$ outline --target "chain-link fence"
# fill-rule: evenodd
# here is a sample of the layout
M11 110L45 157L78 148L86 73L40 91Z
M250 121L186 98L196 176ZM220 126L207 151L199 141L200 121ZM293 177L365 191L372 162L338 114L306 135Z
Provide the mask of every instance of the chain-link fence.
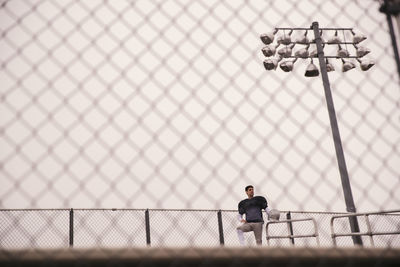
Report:
M202 212L183 212L195 209L234 210L241 199L245 198L244 187L252 183L257 194L266 196L270 207L282 210L313 210L321 212L345 211L345 205L321 78L303 77L309 60L298 60L292 72L264 71L260 34L271 31L276 27L309 27L314 20L322 27L350 27L368 37L361 45L371 49L369 56L376 64L367 72L356 69L343 73L340 60L332 59L336 71L328 73L354 200L357 211L397 210L400 204L400 149L399 76L396 67L396 43L399 39L399 16L395 8L398 1L351 0L213 1L173 0L161 1L130 0L100 1L0 0L0 207L4 209L75 209L76 232L75 246L88 247L95 244L130 246L147 242L141 217L146 209L151 209L150 223L167 216L167 224L154 227L151 237L153 245L204 245L219 244L217 216ZM6 233L19 232L18 247L47 244L49 238L56 247L69 243L63 232L68 226L68 211L36 211L41 219L30 225L14 218L28 218L32 213L15 212L13 216L1 215ZM226 243L237 242L233 217L224 212L222 217ZM116 211L79 211L74 208L117 208ZM396 220L379 218L391 227L399 227ZM124 242L114 244L115 236L125 236ZM319 235L329 235L330 228L322 228ZM382 238L376 245L383 246L391 240ZM112 221L117 212L122 219ZM188 221L175 222L177 216ZM155 209L180 209L166 212ZM111 222L102 225L103 218Z
M153 210L117 209L60 209L58 210L1 210L0 243L2 248L14 249L19 248L89 248L98 247L102 248L135 247L151 246L156 247L195 247L240 246L236 228L239 224L237 217L237 211L227 210L167 210L157 209ZM330 229L332 216L343 216L343 213L314 212L286 212L282 211L280 220L269 226L268 232L263 230L263 246L293 247L350 247L354 245L350 236L336 237L337 241L333 239L332 234L351 234L347 217L341 218L335 222L334 230ZM376 247L393 248L400 247L400 211L394 211L386 214L374 214L370 216L371 236L365 236L363 240L366 247ZM252 232L245 234L246 246L255 246L255 240ZM365 232L369 225L361 217L360 224L360 231ZM296 221L302 219L315 219L315 225L310 221ZM268 236L275 237L266 242ZM265 225L274 221L266 221Z

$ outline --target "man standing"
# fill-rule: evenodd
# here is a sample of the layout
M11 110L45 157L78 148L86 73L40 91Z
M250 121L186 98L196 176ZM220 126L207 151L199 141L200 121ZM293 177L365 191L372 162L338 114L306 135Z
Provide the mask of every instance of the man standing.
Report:
M244 232L253 231L256 241L257 245L262 245L262 227L264 222L262 212L263 208L269 215L269 211L266 199L261 196L254 196L254 187L251 185L247 185L245 189L248 198L243 200L239 202L238 207L239 214L238 217L239 221L243 224L237 227L237 231L240 244L244 246ZM245 213L245 219L242 217Z

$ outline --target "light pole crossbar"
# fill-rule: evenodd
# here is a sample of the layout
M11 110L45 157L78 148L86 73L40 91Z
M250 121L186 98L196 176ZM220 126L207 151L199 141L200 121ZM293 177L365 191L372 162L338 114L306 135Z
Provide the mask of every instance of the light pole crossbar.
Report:
M351 58L358 59L363 57L353 56L340 57L336 56L325 56L324 54L323 58L331 58L340 59L344 58L343 59ZM318 56L312 57L304 57L288 56L284 56L281 58L290 58L303 59L316 58L317 60Z
M341 44L346 45L346 44L350 45L357 45L357 43L351 42L347 42L333 43L325 42L321 42L321 44L326 45L343 45ZM313 40L311 41L310 42L306 44L301 42L292 42L285 44L282 45L300 44L302 45L315 44L315 41Z
M311 26L310 28L298 27L291 28L289 27L276 27L275 30L313 30ZM352 31L354 29L352 28L319 28L319 30L330 30L334 31L339 30L337 31L344 30L348 30Z

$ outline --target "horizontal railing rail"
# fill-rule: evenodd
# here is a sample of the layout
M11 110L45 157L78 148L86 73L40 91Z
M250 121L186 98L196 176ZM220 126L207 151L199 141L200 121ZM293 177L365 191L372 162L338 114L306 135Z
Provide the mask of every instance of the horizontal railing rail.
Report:
M375 246L373 236L378 235L400 235L400 229L398 225L397 227L398 231L373 231L369 217L373 215L378 215L382 216L389 215L400 216L400 210L392 210L390 211L371 212L365 213L353 213L342 215L337 215L333 216L330 220L331 235L334 246L338 246L337 245L336 237L362 236L369 236L370 240L372 246ZM340 218L362 217L364 218L367 230L363 232L351 233L336 233L334 227L334 221Z
M270 239L284 239L286 238L292 240L291 244L294 245L294 239L296 238L300 238L315 237L318 246L320 245L318 231L317 224L314 218L306 218L302 219L293 219L278 221L270 221L266 223L266 236L268 246L270 243ZM293 223L299 222L303 222L306 221L310 221L313 223L314 231L312 234L293 234ZM288 232L288 234L284 235L269 235L269 226L272 224L287 224Z

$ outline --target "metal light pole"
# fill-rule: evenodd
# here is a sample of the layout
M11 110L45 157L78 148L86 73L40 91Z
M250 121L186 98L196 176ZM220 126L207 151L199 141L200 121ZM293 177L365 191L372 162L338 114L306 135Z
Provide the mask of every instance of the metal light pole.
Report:
M318 22L313 22L311 27L312 27L314 33L321 73L325 94L331 127L335 148L339 169L343 191L347 210L349 212L356 213L356 208L354 202L346 164L339 130L330 86L322 44L321 36L320 35ZM352 232L360 232L357 217L349 217L350 225ZM362 245L362 240L360 236L353 236L353 240L354 244Z
M336 154L341 180L344 197L347 211L353 213L357 212L354 202L348 174L337 120L328 76L328 72L333 70L332 65L328 71L326 60L329 58L340 58L344 63L344 58L352 58L360 61L362 70L367 70L375 64L371 61L361 61L358 59L371 52L367 49L356 46L358 43L366 38L361 35L356 35L351 28L319 28L318 22L313 22L310 28L276 28L273 33L261 35L261 39L267 46L263 48L263 52L266 57L275 55L276 49L279 45L286 45L277 53L281 56L276 59L268 59L264 61L264 67L268 70L275 70L279 62L284 58L294 58L294 61L287 61L280 64L281 69L286 72L291 71L294 63L298 58L307 59L317 57L319 61L320 68L330 122ZM337 30L350 31L353 35L353 42L342 42L337 38L326 43L321 38L321 31L335 31L337 36ZM331 44L338 45L341 51L335 56L325 56L323 49L325 44ZM300 30L306 32L303 39L299 42L293 42L290 37L291 33L295 30ZM270 45L273 42L274 36L279 30L290 30L289 36L285 35L278 40L278 45L274 47ZM360 233L357 216L350 216L349 219L351 231L354 233ZM347 50L342 50L340 47L341 44L352 44L357 50L357 56L350 56ZM311 77L320 75L318 69L311 63L307 69L305 76ZM291 53L291 49L297 44L307 45L307 48L296 52L294 57ZM308 48L311 43L315 44L317 49L316 54L312 55L308 54ZM357 234L352 237L354 244L362 246L362 238ZM312 30L314 34L314 40L310 42L306 37L308 30ZM343 71L347 71L355 67L354 63L348 63L347 68L343 67Z
M379 10L381 12L386 14L387 24L388 22L389 31L391 38L393 48L394 56L396 63L399 77L400 79L400 59L399 50L397 45L396 36L392 20L392 16L397 18L399 31L398 32L400 35L400 1L386 0L384 0Z

